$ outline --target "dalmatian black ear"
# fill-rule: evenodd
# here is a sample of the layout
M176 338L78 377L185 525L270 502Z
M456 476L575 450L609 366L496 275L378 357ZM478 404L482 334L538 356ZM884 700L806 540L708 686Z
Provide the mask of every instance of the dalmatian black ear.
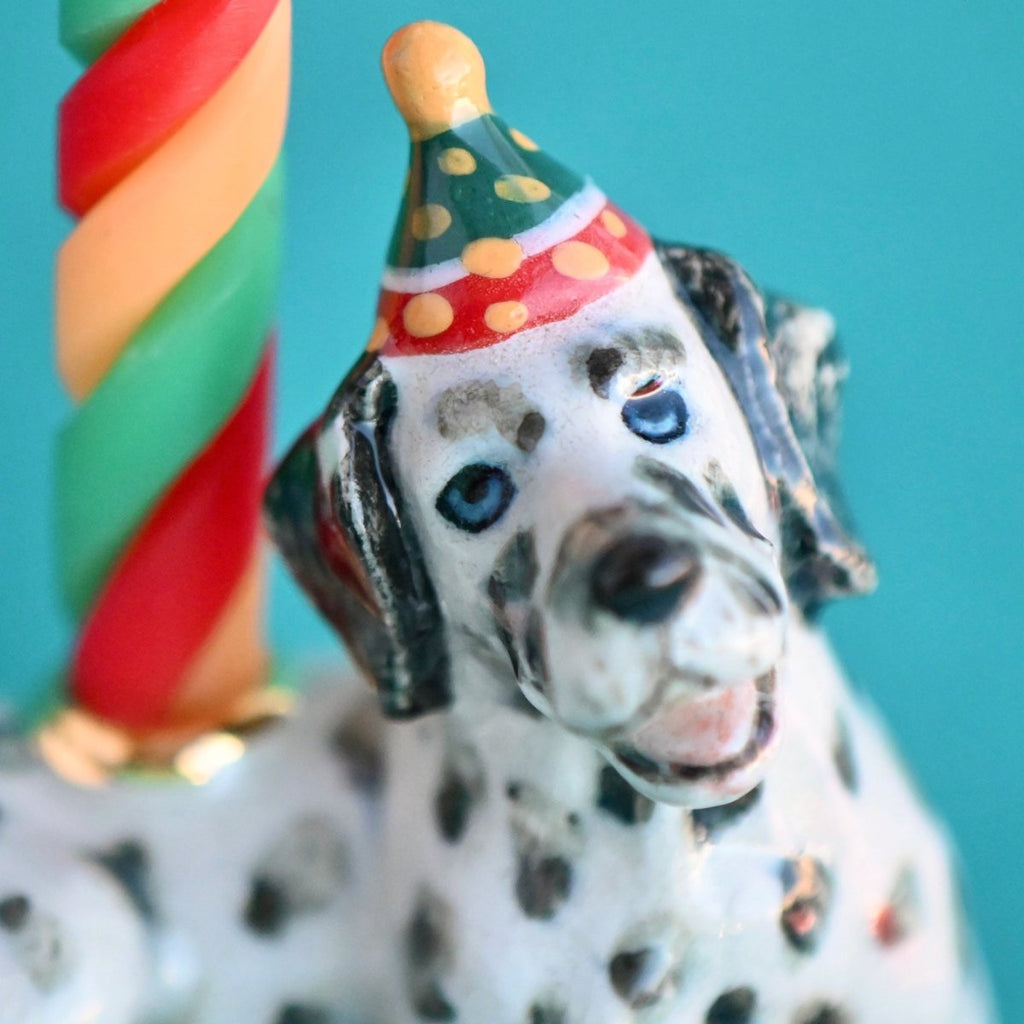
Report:
M308 429L278 467L267 489L264 505L269 531L297 579L345 641L356 661L375 680L385 715L406 719L445 706L449 701L449 664L446 638L439 602L425 567L420 545L394 475L389 444L398 399L396 386L379 361L371 355L358 364L338 390L323 417Z
M719 363L745 413L766 474L778 503L783 544L783 566L792 598L811 615L828 599L870 592L876 581L874 565L850 532L835 470L839 412L839 385L846 372L829 315L772 297L766 302L737 263L714 251L671 245L658 245L658 252L681 301L691 311L715 360Z

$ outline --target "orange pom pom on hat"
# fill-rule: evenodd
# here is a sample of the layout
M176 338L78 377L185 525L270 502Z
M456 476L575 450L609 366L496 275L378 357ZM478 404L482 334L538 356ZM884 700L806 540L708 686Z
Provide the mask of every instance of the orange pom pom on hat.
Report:
M483 61L472 41L452 27L433 22L418 22L397 31L384 47L383 66L389 89L408 126L412 142L408 182L388 254L378 308L379 317L368 347L389 356L454 353L490 346L524 330L569 317L633 277L653 248L645 231L609 201L590 180L573 173L493 113L486 94Z

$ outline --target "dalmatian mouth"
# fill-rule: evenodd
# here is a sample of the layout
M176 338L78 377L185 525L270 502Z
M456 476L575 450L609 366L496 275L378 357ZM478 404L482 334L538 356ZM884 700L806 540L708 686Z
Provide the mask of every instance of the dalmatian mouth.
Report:
M772 669L763 675L702 696L680 698L663 708L628 736L628 740L612 745L613 756L629 771L650 783L711 781L723 779L749 766L763 755L773 743L777 732L775 708L776 671Z

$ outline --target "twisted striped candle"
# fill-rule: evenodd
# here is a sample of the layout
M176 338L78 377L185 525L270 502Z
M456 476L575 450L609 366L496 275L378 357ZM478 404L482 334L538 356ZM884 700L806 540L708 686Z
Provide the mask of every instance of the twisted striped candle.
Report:
M62 0L61 27L64 46L91 65L62 102L59 125L60 201L81 220L60 250L57 268L57 358L62 378L78 406L58 441L58 557L63 597L80 628L68 671L72 700L83 710L136 736L219 725L264 678L266 660L259 623L262 582L258 529L260 496L266 454L281 205L280 153L287 112L290 50L290 0Z

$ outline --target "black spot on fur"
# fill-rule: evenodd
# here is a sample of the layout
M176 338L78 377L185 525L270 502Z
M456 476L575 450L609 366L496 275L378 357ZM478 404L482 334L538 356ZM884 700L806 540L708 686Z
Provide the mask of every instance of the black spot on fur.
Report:
M833 758L839 777L846 789L855 794L859 787L859 774L856 760L854 755L850 733L846 721L840 716L836 723L836 734L833 749Z
M408 926L406 938L406 948L410 964L414 967L424 967L431 966L442 957L445 946L443 927L437 908L430 899L424 898L418 903Z
M450 843L457 842L464 834L474 809L485 796L485 783L482 763L474 748L463 742L450 742L446 755L441 781L434 803L435 818L442 837Z
M276 1019L274 1024L331 1024L331 1014L323 1008L305 1004L289 1003L282 1007Z
M756 994L752 988L744 986L731 989L723 993L712 1003L705 1017L705 1024L750 1024L756 1005Z
M412 1001L415 1012L424 1020L437 1021L452 1021L456 1019L456 1011L448 1001L436 981L426 981L421 984L414 986Z
M526 917L545 920L552 918L567 899L571 890L573 877L572 868L568 861L562 856L525 853L520 855L515 892L518 902Z
M405 944L408 969L410 1001L417 1014L425 1020L448 1021L456 1019L456 1012L443 993L439 977L450 965L452 957L449 930L450 913L446 904L433 894L426 892L420 896L406 930Z
M0 900L0 926L6 931L14 933L20 931L26 923L31 912L31 903L28 897L22 894L16 894Z
M590 385L594 392L601 397L608 397L609 384L611 380L622 365L624 360L623 352L616 348L600 348L592 351L587 358L587 372Z
M98 852L93 859L108 871L120 882L139 914L147 921L152 921L157 917L151 889L151 867L148 853L145 847L137 840L127 840L106 851Z
M518 428L516 436L516 446L521 450L527 453L532 452L543 435L546 428L546 420L540 412L532 411L525 414Z
M654 802L638 792L611 765L605 765L600 772L597 806L627 825L637 825L649 821L653 814L655 806Z
M473 803L473 796L469 787L464 779L453 773L446 773L435 799L435 814L439 829L445 840L451 843L457 842L464 833Z
M817 945L828 917L831 901L831 881L823 865L816 859L807 855L782 862L780 873L785 892L780 917L780 926L791 947L802 953L812 953Z
M384 779L384 762L378 725L370 716L376 712L368 708L361 709L343 720L331 734L329 740L331 751L342 761L352 785L371 796L377 794L382 787Z
M671 965L667 957L656 949L644 948L620 952L613 957L609 965L609 975L613 989L631 1008L638 1009L651 1005L659 999L665 990Z
M527 1013L526 1024L565 1024L566 1018L565 1008L550 1002L534 1002Z
M733 351L737 349L740 327L739 317L728 258L710 249L673 250L672 263L691 301L708 325L728 348Z
M288 910L286 894L281 886L269 878L257 876L253 881L244 913L244 921L251 930L262 936L270 937L279 933L283 928L288 916Z
M762 795L762 786L759 784L747 794L728 804L696 810L690 813L697 842L706 842L711 840L723 829L733 824L757 805Z
M835 1004L824 1002L818 1002L809 1006L805 1006L799 1010L793 1019L793 1024L853 1024L852 1016Z

